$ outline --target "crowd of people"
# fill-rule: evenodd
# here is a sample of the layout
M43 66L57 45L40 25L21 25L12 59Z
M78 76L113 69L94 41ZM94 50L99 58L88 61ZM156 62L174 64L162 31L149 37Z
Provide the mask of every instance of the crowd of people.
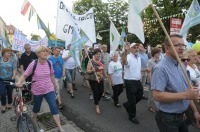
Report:
M148 110L151 112L155 113L155 117L158 127L161 132L167 132L171 131L176 132L188 132L188 124L192 124L200 129L200 106L198 102L200 98L200 53L192 49L186 49L186 47L181 36L177 35L171 35L170 37L177 53L184 65L183 65L192 84L193 88L190 88L171 46L167 38L165 39L163 44L159 44L155 47L148 48L144 48L144 45L140 43L133 43L125 42L123 50L120 47L115 51L108 54L107 45L103 44L98 46L98 48L91 47L88 49L83 49L80 59L80 67L77 67L76 63L70 53L70 43L66 49L57 47L49 48L44 46L40 46L33 52L29 44L24 45L25 52L20 57L18 62L17 56L9 49L7 48L2 49L0 60L0 84L3 85L2 80L15 81L15 77L17 73L17 66L20 70L21 76L15 85L20 86L23 81L33 81L31 88L33 96L33 118L36 122L38 112L39 112L43 98L47 100L50 109L59 130L64 131L61 126L58 111L63 108L60 94L60 90L64 87L66 88L72 99L75 98L74 90L76 90L75 81L77 68L80 71L83 78L82 86L89 88L89 98L94 100L95 112L99 115L101 114L100 103L101 98L108 100L112 99L116 108L121 108L121 104L122 104L129 116L129 120L135 124L139 124L139 121L136 117L136 108L137 104L142 99L148 99ZM5 113L7 109L11 109L13 89L11 86L5 86L4 91L0 90L2 108L1 113ZM123 103L119 100L119 97L124 90L126 91L127 101ZM148 98L144 97L144 86L149 86L149 94ZM56 99L58 102L58 108L56 104Z

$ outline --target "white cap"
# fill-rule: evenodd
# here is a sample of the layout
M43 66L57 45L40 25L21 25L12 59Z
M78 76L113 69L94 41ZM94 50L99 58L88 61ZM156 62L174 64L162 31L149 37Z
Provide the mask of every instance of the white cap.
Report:
M137 43L133 43L130 45L130 49L131 48L136 45L137 45Z

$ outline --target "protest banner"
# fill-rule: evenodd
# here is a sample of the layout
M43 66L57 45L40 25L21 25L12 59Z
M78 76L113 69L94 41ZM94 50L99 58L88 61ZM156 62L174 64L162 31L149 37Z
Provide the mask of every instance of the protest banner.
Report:
M92 44L93 43L96 43L96 35L95 31L94 14L93 9L92 7L89 11L82 15L78 15L71 12L69 10L62 0L59 0L58 4L57 19L56 32L56 36L60 39L65 40L65 44L67 45L71 43L72 38L73 34L73 30L76 30L76 32L79 32L81 28L82 29L91 41L92 43L90 45L92 46ZM88 44L90 43L86 43Z
M33 41L29 40L24 36L17 30L16 29L14 36L14 38L12 46L12 50L21 51L19 52L24 52L25 50L24 51L24 46L26 43L30 44L32 52L33 50L34 52L36 48L41 45L48 46L48 39L49 38L45 37L39 41Z

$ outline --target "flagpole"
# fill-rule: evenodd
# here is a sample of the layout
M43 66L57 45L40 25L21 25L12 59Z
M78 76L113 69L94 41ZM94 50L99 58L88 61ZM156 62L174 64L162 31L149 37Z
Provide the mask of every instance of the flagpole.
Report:
M89 62L91 63L92 68L94 68L93 63L92 65L91 59L85 46L86 45L83 46L88 58L89 58ZM94 73L96 78L98 82L99 84L100 82L100 81L95 71Z
M56 42L56 47L57 45L57 28L58 18L57 20L58 14L58 10L59 4L59 0L58 0L57 9L57 16L55 16L56 20L56 32L55 30L56 34L55 32ZM66 44L65 47L66 49Z
M180 65L185 77L187 82L189 86L189 88L191 88L192 90L193 87L189 79L185 69L183 66L182 62L181 62L179 57L176 51L169 35L168 34L168 33L165 27L160 18L160 17L157 12L154 6L153 7L153 3L150 4L152 9L153 9L153 11L157 18L166 36L169 42L171 47L172 47L172 49L175 54L175 56L177 60Z

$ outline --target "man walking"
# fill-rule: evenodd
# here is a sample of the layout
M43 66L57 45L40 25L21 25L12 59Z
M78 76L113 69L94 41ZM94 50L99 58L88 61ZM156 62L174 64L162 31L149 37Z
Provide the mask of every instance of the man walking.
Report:
M139 49L139 45L135 43L133 43L129 46L131 47L125 46L125 51L122 57L122 62L124 66L124 82L125 84L127 97L128 101L123 104L126 110L129 115L129 119L132 123L137 124L139 124L139 122L136 118L136 104L142 99L143 95L143 87L140 80L141 78L141 59L138 55ZM130 48L130 52L128 55L128 51Z
M155 116L156 121L160 132L187 132L189 131L185 120L184 115L185 112L190 106L193 111L196 121L197 125L199 125L200 123L200 116L194 104L193 99L200 99L200 97L198 89L194 88L193 89L189 88L188 89L188 84L181 68L177 60L168 40L169 39L165 39L164 45L165 47L166 55L164 59L159 63L156 66L153 71L153 73L151 83L151 87L154 100L157 108ZM178 35L171 35L170 37L172 42L179 57L182 57L184 50L186 46L184 43L182 36Z
M51 61L53 65L54 73L55 81L57 89L56 94L57 94L57 98L59 106L60 109L64 107L63 106L61 102L60 90L62 89L63 85L63 78L65 75L65 71L64 62L61 56L59 56L60 52L60 49L58 47L54 47L53 50L53 56L52 56L47 59Z
M31 51L31 48L30 43L29 45L28 43L24 45L25 52L21 55L20 63L20 67L21 73L22 75L27 68L30 63L34 60L38 58L36 54L34 53L36 52ZM26 80L27 81L31 82L31 80L32 82L31 77L27 77Z

